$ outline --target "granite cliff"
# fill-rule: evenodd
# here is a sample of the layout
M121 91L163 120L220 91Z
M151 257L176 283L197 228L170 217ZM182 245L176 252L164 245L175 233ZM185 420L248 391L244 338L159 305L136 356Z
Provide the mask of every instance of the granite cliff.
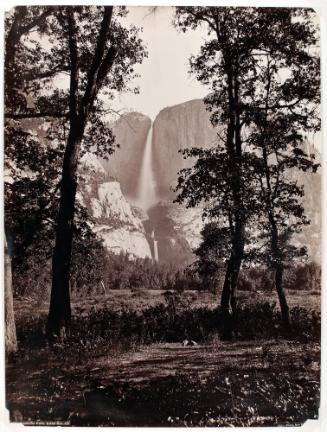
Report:
M216 139L216 132L211 125L202 100L194 100L163 109L157 116L153 124L152 147L152 156L148 163L152 165L157 203L146 213L132 206L138 199L143 157L152 120L142 114L133 112L124 115L112 126L120 147L110 158L109 162L100 161L95 158L86 163L88 171L93 171L85 186L83 195L84 199L89 195L88 205L93 216L97 221L94 229L102 236L108 249L118 252L122 250L132 255L145 257L153 255L153 235L158 243L159 260L169 262L184 264L191 262L194 258L192 251L200 243L200 232L203 225L200 208L189 209L173 203L174 194L170 187L176 183L178 170L191 165L192 161L184 159L178 151L187 147L210 147ZM310 260L320 261L320 175L293 171L290 176L299 183L304 185L305 195L303 199L306 212L311 222L295 239L297 243L308 246ZM315 151L317 160L321 156ZM310 153L315 150L309 148Z
M112 179L104 169L100 160L95 156L91 154L85 154L81 160L79 170L79 184L78 199L87 209L92 219L92 229L103 241L104 245L108 250L118 254L122 252L126 253L132 257L151 258L151 252L143 224L140 217L141 212L134 209L124 196L121 190L120 183Z
M133 200L137 197L138 189L138 180L140 176L141 167L143 158L143 154L147 136L151 126L151 119L145 115L135 112L131 112L123 115L115 122L111 124L116 139L116 143L120 145L111 156L108 161L101 161L106 172L120 183L123 194L129 199Z
M172 198L173 194L170 189L175 183L178 171L191 165L191 159L185 160L178 151L190 147L210 147L214 142L216 138L216 133L209 120L209 115L202 100L198 99L186 102L181 104L166 108L159 112L153 124L153 164L158 196L162 199Z

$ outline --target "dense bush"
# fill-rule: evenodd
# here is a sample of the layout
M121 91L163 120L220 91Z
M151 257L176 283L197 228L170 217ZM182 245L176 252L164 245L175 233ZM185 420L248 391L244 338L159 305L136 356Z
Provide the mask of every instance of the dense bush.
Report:
M86 316L77 315L73 317L72 326L72 334L69 344L80 344L85 348L93 349L96 342L114 345L123 341L133 340L137 343L149 344L155 342L181 342L186 339L202 343L222 330L222 316L220 308L210 309L206 307L192 308L187 304L181 295L174 293L167 293L165 302L138 312L126 309L116 312L107 309L93 310ZM280 314L274 304L260 303L254 306L247 306L239 308L238 313L237 338L247 340L274 337L286 337L305 341L320 340L320 314L316 312L297 307L291 309L292 327L292 334L285 333L281 324ZM42 340L45 326L45 319L27 320L17 323L17 333L21 344L32 344Z

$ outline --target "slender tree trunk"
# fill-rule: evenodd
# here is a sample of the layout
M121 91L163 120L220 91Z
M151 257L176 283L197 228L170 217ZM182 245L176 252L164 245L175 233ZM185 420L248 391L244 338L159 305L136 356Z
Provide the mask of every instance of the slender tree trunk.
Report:
M6 354L10 354L17 351L17 342L15 321L14 316L13 299L12 278L11 263L11 259L8 248L7 240L5 236L5 264L4 273L5 281L4 279L5 297L5 344Z
M52 268L52 285L49 314L47 328L47 333L50 337L54 335L62 337L68 336L70 332L71 317L70 296L70 269L72 245L74 225L74 215L77 184L77 171L78 157L84 126L80 121L76 121L71 130L68 139L63 165L63 174L61 182L61 194L56 233L56 241L53 255Z
M283 274L284 270L282 265L277 265L275 271L275 282L276 290L278 295L281 311L283 325L286 330L290 330L291 327L289 313L289 309L286 298L285 293L283 286Z
M283 285L283 277L284 267L283 263L282 256L278 242L279 239L278 230L275 220L272 214L270 212L269 219L271 226L271 237L272 251L274 263L275 271L275 285L277 293L279 300L282 318L283 325L286 330L290 330L291 327L289 313L289 309Z
M221 307L223 323L223 332L222 337L227 340L232 338L232 333L231 321L230 308L230 301L232 289L232 276L234 264L234 259L233 252L231 252L230 258L229 258L225 275L225 278L221 298Z
M235 230L235 235L233 243L233 246L230 257L228 261L221 299L221 308L223 320L223 332L222 336L224 340L230 340L237 327L237 303L236 290L238 278L242 262L244 249L244 225L239 223Z

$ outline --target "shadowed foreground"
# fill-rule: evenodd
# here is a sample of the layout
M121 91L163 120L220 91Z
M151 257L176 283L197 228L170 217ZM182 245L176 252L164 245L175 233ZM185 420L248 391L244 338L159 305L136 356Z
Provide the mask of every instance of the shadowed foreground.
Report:
M181 343L165 343L139 347L133 351L119 352L115 350L109 350L101 355L87 358L65 358L65 346L39 349L37 353L21 352L21 358L7 366L7 399L13 421L23 421L28 424L55 422L73 425L163 426L172 425L245 425L302 424L307 418L317 418L319 402L319 345L314 343L301 344L294 341L261 341L224 343L217 339L206 345L185 346Z

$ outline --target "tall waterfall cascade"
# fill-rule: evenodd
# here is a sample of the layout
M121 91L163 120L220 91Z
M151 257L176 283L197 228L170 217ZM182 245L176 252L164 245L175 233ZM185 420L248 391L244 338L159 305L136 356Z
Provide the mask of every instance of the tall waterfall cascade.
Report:
M152 146L153 128L152 123L148 132L142 163L137 196L137 204L141 207L146 211L157 201L156 192L155 182L152 164Z
M152 123L148 133L146 143L145 145L138 187L137 197L136 201L137 205L141 207L144 211L148 211L157 201L156 188L155 180L152 163L152 149L153 127ZM154 229L151 234L148 238L149 243L150 241L152 252L152 258L155 262L159 260L158 251L158 241L155 237Z

